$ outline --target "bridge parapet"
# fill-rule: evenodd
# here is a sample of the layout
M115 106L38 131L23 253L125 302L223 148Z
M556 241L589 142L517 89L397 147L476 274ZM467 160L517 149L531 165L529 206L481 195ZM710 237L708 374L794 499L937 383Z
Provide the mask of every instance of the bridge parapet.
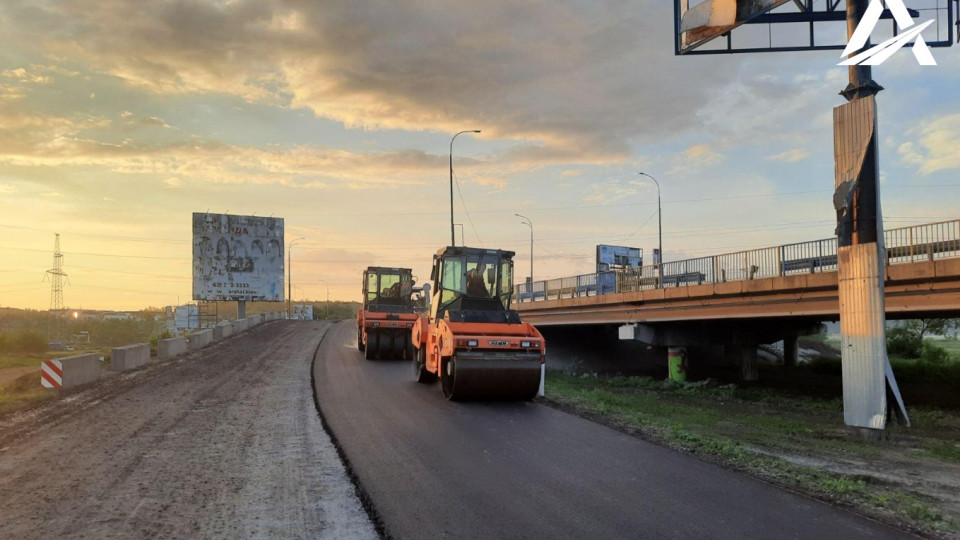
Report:
M739 292L757 291L771 288L773 285L754 283L770 278L779 278L782 286L805 288L804 280L791 280L785 278L835 272L837 268L837 238L830 238L811 241L663 263L662 270L653 264L626 271L612 271L566 277L515 285L516 307L522 311L533 306L527 304L561 299L676 288L699 287L712 284L717 290L734 291L739 287L726 285L740 282ZM933 262L943 259L960 257L960 219L886 230L884 234L887 266L924 261ZM683 293L670 293L671 297L683 296Z

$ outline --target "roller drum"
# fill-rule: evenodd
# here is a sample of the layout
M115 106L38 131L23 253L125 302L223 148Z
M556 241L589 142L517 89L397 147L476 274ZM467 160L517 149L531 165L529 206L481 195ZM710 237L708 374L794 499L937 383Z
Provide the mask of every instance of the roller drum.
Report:
M458 352L444 365L441 374L441 381L446 398L453 400L486 399L509 400L518 400L533 399L539 390L541 358L540 353L500 352Z
M367 330L367 341L365 349L365 357L368 361L379 357L380 338L379 331L375 330Z

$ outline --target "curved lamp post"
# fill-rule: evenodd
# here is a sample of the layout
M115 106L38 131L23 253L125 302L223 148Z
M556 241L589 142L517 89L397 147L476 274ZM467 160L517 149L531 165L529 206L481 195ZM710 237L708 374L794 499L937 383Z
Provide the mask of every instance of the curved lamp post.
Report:
M291 263L292 259L291 255L292 247L296 245L300 240L304 240L306 237L299 237L289 243L287 247L288 257L288 275L287 314L288 320L292 315L292 298L291 294L292 284L292 267Z
M324 319L329 319L329 283L325 280L321 278L318 278L318 282L319 281L325 284L326 290L325 314Z
M480 130L466 130L457 133L451 138L449 160L449 167L450 175L449 179L450 185L450 205L451 227L451 246L455 246L454 219L453 179L453 143L457 136L464 133L480 133Z
M659 286L662 287L663 285L662 281L663 277L662 264L663 264L664 254L662 247L662 222L661 199L661 193L658 181L652 176L644 172L639 172L638 174L649 178L654 181L658 192L658 247L659 259L657 264L659 277Z
M534 241L534 230L532 222L528 217L517 213L515 216L522 218L527 221L522 221L520 222L530 228L530 289L531 297L532 299L533 287L533 261L534 253L533 249Z

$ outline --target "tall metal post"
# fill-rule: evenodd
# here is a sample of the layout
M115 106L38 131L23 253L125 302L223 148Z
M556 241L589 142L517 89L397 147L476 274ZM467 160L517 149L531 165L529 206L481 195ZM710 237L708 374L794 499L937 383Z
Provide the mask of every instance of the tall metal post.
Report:
M292 297L291 293L292 285L292 247L299 241L304 239L304 237L300 237L290 242L287 247L288 257L288 261L287 265L288 273L287 311L287 316L288 318L292 317Z
M878 438L885 427L889 410L888 395L893 396L899 408L894 411L905 423L909 422L886 352L884 279L886 258L880 209L877 117L875 96L882 88L873 79L870 65L849 65L849 84L841 93L848 103L834 108L835 185L834 203L837 214L838 261L838 295L840 303L841 344L845 424L859 428L866 437ZM868 7L870 0L846 0L848 39L852 38ZM851 57L870 47L868 40L860 50L849 53Z
M450 206L451 239L451 246L455 246L454 219L454 209L453 186L453 143L457 136L464 133L480 133L480 130L467 130L456 133L451 139L449 157L449 172Z
M68 276L63 270L63 254L60 248L60 237L59 233L55 233L55 242L53 260L53 267L46 271L45 279L49 274L51 282L50 312L54 317L54 331L51 333L48 326L48 341L60 342L60 325L65 311L63 299L63 278Z
M291 291L292 287L292 276L291 253L293 244L292 243L287 247L288 255L288 281L287 304L287 317L290 318L292 314L292 295Z
M529 292L532 294L533 292L533 273L534 243L534 230L532 222L529 218L523 215L519 214L515 214L515 216L520 217L526 220L525 222L520 222L530 228L530 285L531 288Z
M659 286L662 287L663 276L662 267L664 254L662 247L662 221L661 198L661 190L658 181L652 176L644 172L639 172L638 174L645 176L653 180L657 188L658 192L658 244L659 260L657 261L659 280Z

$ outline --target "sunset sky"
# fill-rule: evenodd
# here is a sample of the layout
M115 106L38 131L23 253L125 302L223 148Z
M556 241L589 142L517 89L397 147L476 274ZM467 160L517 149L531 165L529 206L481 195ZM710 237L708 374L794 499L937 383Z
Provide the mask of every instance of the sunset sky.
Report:
M63 298L68 308L129 310L191 302L191 221L193 211L284 217L287 241L303 237L292 250L293 298L359 300L361 270L368 265L409 266L425 282L433 252L450 242L448 156L451 135L462 130L483 130L456 138L453 161L459 186L454 209L468 245L516 250L518 282L529 269L529 231L514 214L528 215L535 227L535 279L593 272L596 243L641 246L648 261L657 242L657 189L639 170L657 177L662 189L664 258L672 260L833 236L832 111L848 78L837 51L686 57L672 55L672 2L648 0L325 1L291 0L3 0L0 14L0 306L48 309L55 233L59 233L67 275ZM939 66L922 68L905 49L874 70L874 78L886 89L878 95L883 209L886 228L960 218L960 46L932 49Z

